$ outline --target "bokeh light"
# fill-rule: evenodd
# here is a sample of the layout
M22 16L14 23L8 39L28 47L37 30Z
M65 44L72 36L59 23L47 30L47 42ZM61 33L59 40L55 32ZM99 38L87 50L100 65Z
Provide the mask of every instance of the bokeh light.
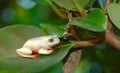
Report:
M99 63L95 62L91 64L91 68L90 73L104 73L102 71L102 67Z
M7 8L3 10L1 14L1 19L2 17L3 22L7 23L11 23L14 18L15 14L15 11L11 8Z
M17 4L26 9L30 9L34 7L36 4L36 3L30 0L16 0Z

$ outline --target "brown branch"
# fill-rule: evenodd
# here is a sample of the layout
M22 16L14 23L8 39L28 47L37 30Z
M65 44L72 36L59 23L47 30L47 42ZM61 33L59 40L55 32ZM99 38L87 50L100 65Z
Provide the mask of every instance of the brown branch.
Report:
M82 41L77 41L73 43L75 43L75 47L78 48L79 47L83 47L94 46L101 42L101 40L99 39L94 39L94 40Z
M106 0L107 4L111 3L110 2L110 0Z
M94 46L101 42L102 40L103 42L103 38L95 39L85 41L81 41L75 30L75 27L73 26L68 26L66 29L66 31L64 35L64 38L66 38L70 40L71 41L73 41L71 42L75 44L75 48L86 47L90 46ZM75 39L73 40L74 39L71 40L68 38L71 37Z
M66 27L66 30L64 34L63 35L64 39L69 39L67 38L71 37L75 40L80 40L77 36L77 34L75 30L74 26L70 25ZM69 40L71 40L70 38Z
M64 65L63 68L64 73L73 73L73 71L77 66L79 63L81 57L82 51L81 49L77 49L77 50L72 51L66 56L66 60Z
M109 20L108 25L108 27L105 33L105 42L111 45L117 49L120 50L120 38L118 38L114 32L113 33L114 28L111 22Z

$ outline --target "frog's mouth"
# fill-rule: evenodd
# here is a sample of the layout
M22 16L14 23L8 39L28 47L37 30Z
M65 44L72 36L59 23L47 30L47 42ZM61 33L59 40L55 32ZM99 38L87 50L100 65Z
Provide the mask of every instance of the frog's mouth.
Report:
M47 48L47 50L54 50L58 47L64 45L62 44L58 44L54 46L51 47L53 48Z
M51 47L53 48L47 48L47 50L54 50L58 47L62 45L63 44L58 44L53 46Z

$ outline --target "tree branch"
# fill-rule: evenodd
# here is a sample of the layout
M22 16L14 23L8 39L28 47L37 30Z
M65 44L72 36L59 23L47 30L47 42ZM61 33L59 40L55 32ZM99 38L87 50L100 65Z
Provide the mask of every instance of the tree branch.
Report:
M111 22L109 20L108 22L108 27L105 33L105 42L111 45L117 49L120 50L120 38L118 38L114 32L113 33L114 28Z
M94 46L101 42L101 40L99 39L92 39L94 40L82 41L77 41L73 42L75 43L75 48L82 47Z

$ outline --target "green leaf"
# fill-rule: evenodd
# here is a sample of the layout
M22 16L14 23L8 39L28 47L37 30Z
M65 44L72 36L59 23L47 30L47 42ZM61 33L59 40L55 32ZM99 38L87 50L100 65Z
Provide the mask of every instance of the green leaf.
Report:
M60 27L60 25L55 24L57 25L51 24L40 24L40 27L46 34L51 35L57 35L58 37L62 37L64 32L65 32L65 29Z
M74 18L71 22L67 23L70 25L75 25L82 28L87 29L91 31L101 32L106 30L107 26L107 21L105 16L103 12L99 9L95 9L86 16L78 18Z
M49 70L49 73L64 73L63 70L63 65L61 61L60 63L46 70L45 70L42 72L40 73L48 73Z
M120 17L120 4L119 4L112 3L108 5L107 8L108 14L111 20L116 27L120 29L120 19L119 21Z
M28 25L11 25L13 26L8 26L0 29L0 43L1 41L0 46L0 58L5 57L11 57L15 55L16 55L15 49L22 47L22 46L25 42L26 41L29 39L34 38L32 37L37 37L45 35L45 34L42 30L37 27L32 26Z
M76 7L72 1L73 0L51 0L53 1L58 5L61 7L65 8L65 9L74 11L78 11ZM90 0L76 0L76 3L78 3L78 6L83 9L85 6L89 1Z
M120 55L120 51L116 50L117 49L110 47L112 46L107 46L107 45L103 43L96 46L97 47L92 47L84 48L82 52L82 55L81 60L78 66L75 70L74 73L119 73L120 69L119 71L120 65L120 58L119 60Z
M22 25L15 25L13 26L9 26L2 29L0 29L0 43L1 41L0 46L0 73L40 73L46 70L49 70L51 67L54 71L55 66L64 58L70 49L73 45L74 44L69 44L62 46L61 46L57 48L56 49L52 54L48 55L41 55L40 58L31 59L27 58L23 58L17 55L16 50L16 49L21 47L25 41L31 38L41 36L46 34L43 31L36 27L30 26L26 25L28 26Z

